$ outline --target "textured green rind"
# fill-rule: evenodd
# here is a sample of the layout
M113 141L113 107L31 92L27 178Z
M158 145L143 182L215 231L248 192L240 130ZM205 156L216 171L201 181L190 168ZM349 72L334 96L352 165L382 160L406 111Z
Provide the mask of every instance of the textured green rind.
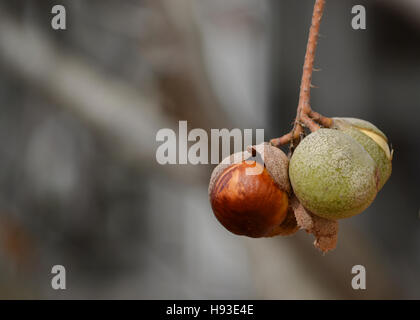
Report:
M344 117L340 117L342 118L333 118L333 120L342 120L346 122L355 127L363 129L369 130L376 133L381 136L388 142L388 140L386 136L381 130L371 123L365 120L354 118Z
M379 170L379 178L378 191L382 188L391 175L392 169L392 163L387 157L383 149L371 138L365 134L358 130L353 128L347 128L342 131L352 137L363 146L366 151L368 152L375 162Z
M372 203L377 193L375 174L376 166L374 161L361 145L347 134L335 129L319 129L302 140L296 149L290 161L289 173L290 179L294 192L302 205L315 214L322 217L333 220L350 217L360 213Z
M380 175L378 187L378 191L382 188L389 178L391 174L392 170L392 161L388 159L384 150L370 137L356 128L360 128L370 130L384 137L387 142L386 136L377 128L372 124L366 121L352 118L334 118L334 123L336 127L352 137L361 144L374 160L379 170ZM346 126L342 121L344 121L351 125L350 126ZM365 124L362 128L361 124ZM353 121L348 121L350 119ZM343 120L341 121L336 121L338 120Z

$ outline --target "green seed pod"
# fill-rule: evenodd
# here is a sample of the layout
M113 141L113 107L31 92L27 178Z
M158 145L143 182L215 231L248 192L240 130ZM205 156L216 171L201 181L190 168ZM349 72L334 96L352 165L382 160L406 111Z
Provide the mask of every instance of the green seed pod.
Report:
M290 161L289 172L290 180L295 194L304 207L313 213L321 217L334 220L353 216L362 212L371 204L377 193L378 171L375 162L366 150L355 139L339 130L331 129L320 129L305 138L296 148Z
M392 169L392 154L388 145L388 140L384 133L371 123L364 120L352 118L333 118L334 123L333 126L338 129L348 134L361 144L374 160L379 170L379 180L378 191L382 188L391 175Z

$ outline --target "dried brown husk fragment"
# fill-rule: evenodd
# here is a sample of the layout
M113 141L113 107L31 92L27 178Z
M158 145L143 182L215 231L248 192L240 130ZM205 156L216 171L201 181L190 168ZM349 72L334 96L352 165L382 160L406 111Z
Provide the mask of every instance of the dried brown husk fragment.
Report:
M298 226L302 229L304 229L315 236L314 246L320 250L324 253L332 250L336 248L338 236L338 222L334 220L329 220L315 215L303 207L303 206L294 195L291 200L291 206L293 209Z
M285 153L281 149L277 148L266 142L255 146L248 147L248 152L252 154L256 152L259 154L264 162L264 165L272 177L275 182L279 185L281 190L286 191L289 195L291 192L291 186L288 172L289 160Z

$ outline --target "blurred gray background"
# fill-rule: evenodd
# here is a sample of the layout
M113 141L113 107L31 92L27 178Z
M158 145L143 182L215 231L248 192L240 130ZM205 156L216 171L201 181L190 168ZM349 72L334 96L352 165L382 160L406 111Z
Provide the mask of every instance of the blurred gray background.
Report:
M337 250L324 256L312 248L313 237L302 231L292 237L254 240L229 234L214 218L207 197L207 185L212 165L158 165L155 158L157 131L162 128L178 129L178 121L187 119L189 128L264 128L267 140L287 132L295 115L304 54L314 0L74 0L70 1L0 0L0 298L235 299L359 299L420 298L419 138L420 134L420 4L417 0L327 1L315 65L323 70L313 75L312 107L327 116L352 116L372 121L387 134L395 150L393 175L372 206L361 215L341 222ZM351 267L359 263L367 268L367 291L356 291L351 288ZM351 8L359 3L367 8L367 30L357 32L351 28ZM51 7L61 3L67 10L67 31L56 31L51 28ZM51 266L63 264L67 271L67 290L51 290Z

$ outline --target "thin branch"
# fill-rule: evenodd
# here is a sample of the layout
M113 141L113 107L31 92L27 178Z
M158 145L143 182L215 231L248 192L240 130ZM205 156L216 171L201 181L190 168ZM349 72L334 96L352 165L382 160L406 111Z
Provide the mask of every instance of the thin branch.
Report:
M298 108L298 113L297 117L300 117L299 111L300 112L304 111L307 115L310 111L310 93L312 76L316 51L318 40L320 26L323 13L325 5L325 0L316 0L313 13L312 22L310 30L303 69L303 73L301 83L300 94Z
M323 126L328 128L332 126L332 119L327 117L323 116L317 112L311 110L309 114L310 117L316 122Z
M326 0L316 0L314 8L307 47L306 51L302 77L300 90L299 101L297 109L297 114L295 119L293 128L291 132L279 138L273 139L270 142L275 146L279 146L291 143L292 148L298 144L304 134L304 127L308 128L311 132L318 130L320 126L329 127L332 125L332 120L313 111L310 106L310 91L313 86L311 82L314 69L314 62L319 35L319 31Z

